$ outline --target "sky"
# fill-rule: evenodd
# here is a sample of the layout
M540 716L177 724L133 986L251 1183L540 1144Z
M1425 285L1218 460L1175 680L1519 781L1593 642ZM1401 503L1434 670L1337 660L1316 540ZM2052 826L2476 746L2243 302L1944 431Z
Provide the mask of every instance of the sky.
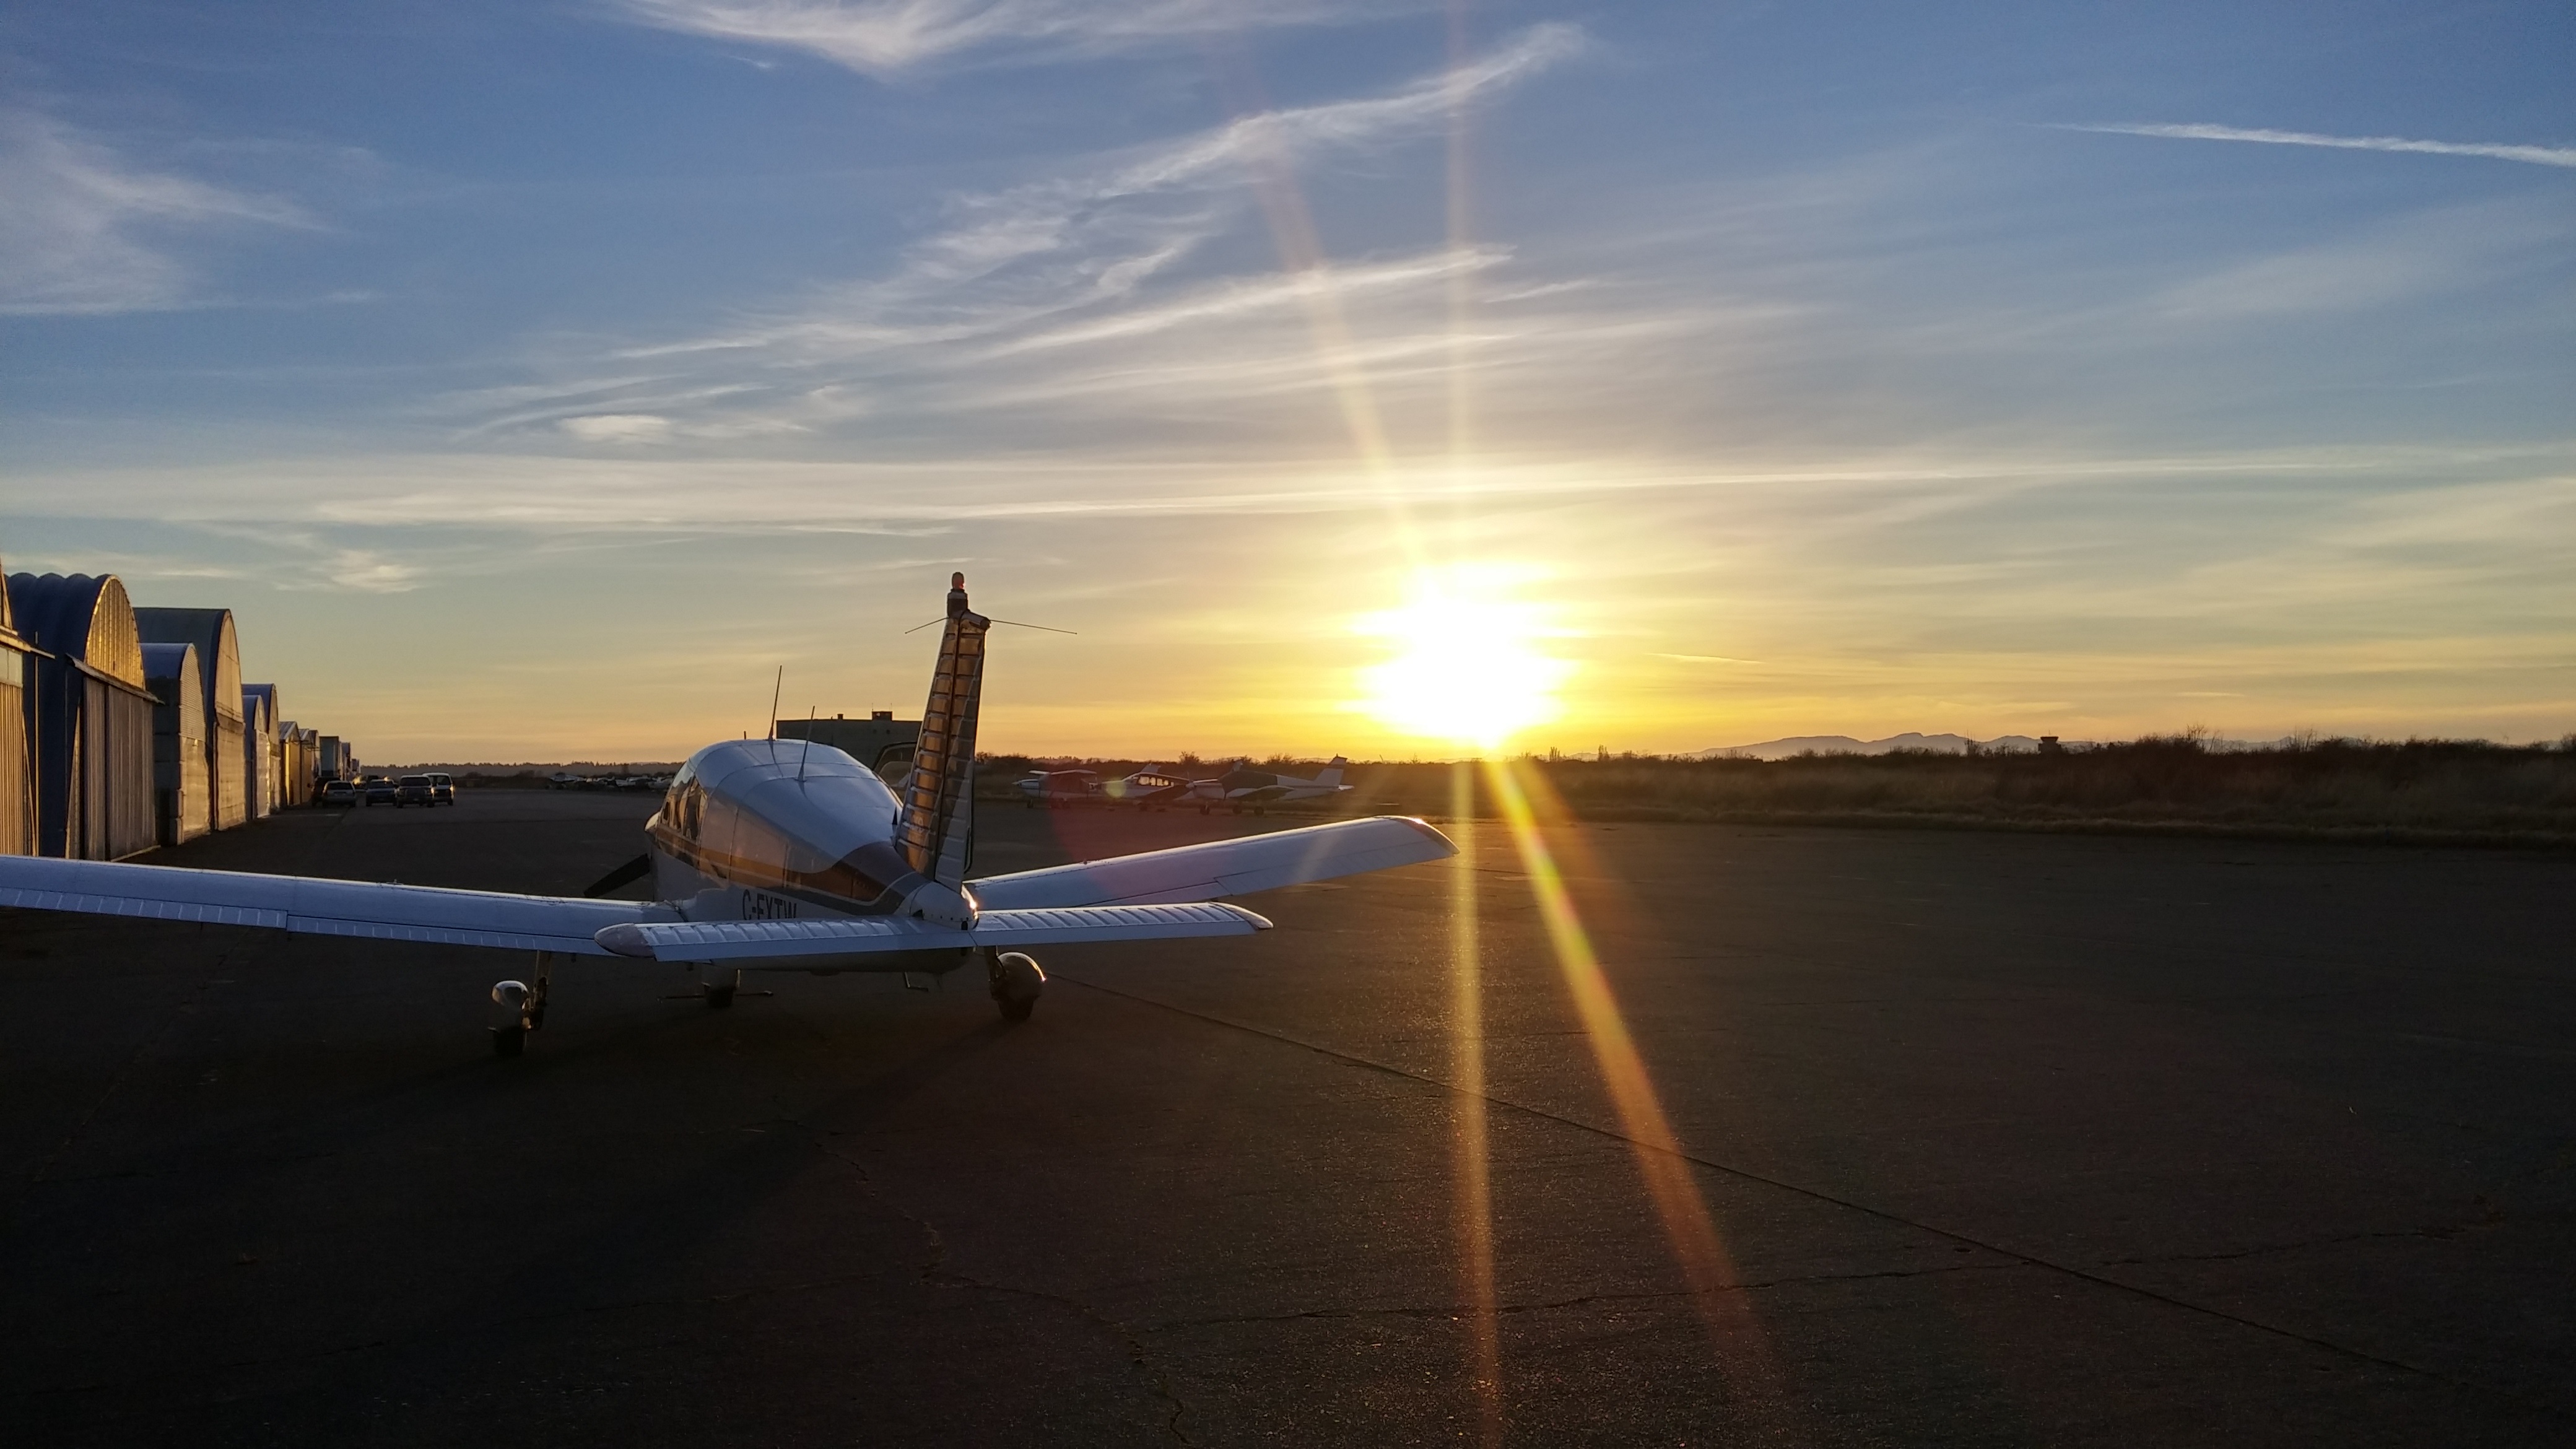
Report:
M2563 4L1346 4L1331 0L471 0L39 4L0 12L0 548L9 570L117 572L139 603L232 607L249 677L374 761L668 759L785 716L920 707L950 570L1003 628L986 679L985 748L1053 754L1446 757L1471 748L1682 751L1809 733L2364 735L2555 739L2576 727L2576 21Z

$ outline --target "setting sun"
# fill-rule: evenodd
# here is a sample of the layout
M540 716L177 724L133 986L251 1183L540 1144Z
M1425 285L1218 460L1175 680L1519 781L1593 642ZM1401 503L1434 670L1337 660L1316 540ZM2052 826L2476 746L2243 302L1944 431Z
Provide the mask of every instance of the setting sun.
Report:
M1360 672L1363 695L1358 706L1394 730L1429 739L1490 749L1524 729L1556 719L1562 709L1556 693L1574 665L1541 652L1536 642L1553 634L1544 607L1512 596L1509 588L1519 575L1498 568L1462 569L1416 575L1405 607L1363 617L1354 624L1358 632L1386 640L1392 656Z

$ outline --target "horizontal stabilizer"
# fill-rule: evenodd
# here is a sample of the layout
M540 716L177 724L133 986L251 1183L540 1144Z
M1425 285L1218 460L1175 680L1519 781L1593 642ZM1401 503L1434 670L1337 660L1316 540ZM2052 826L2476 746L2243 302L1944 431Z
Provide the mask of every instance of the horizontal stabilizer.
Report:
M969 883L972 893L987 913L1043 908L1203 901L1454 856L1457 848L1423 820L1383 816L1340 822L993 877Z
M1212 904L983 911L971 929L944 927L909 917L883 917L615 924L598 932L598 946L619 955L683 962L737 962L983 948L1018 950L1051 944L1253 934L1271 923L1241 908Z
M602 927L670 912L641 903L561 898L120 863L0 856L0 906L267 928L322 935L598 955L605 953L592 939Z

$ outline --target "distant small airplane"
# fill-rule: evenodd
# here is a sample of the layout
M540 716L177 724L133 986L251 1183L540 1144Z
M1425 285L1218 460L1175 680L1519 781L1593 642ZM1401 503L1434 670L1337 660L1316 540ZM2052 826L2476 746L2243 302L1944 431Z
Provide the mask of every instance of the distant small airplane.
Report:
M1136 805L1140 810L1168 804L1187 792L1192 781L1156 766L1148 765L1124 777L1102 782L1097 772L1079 768L1051 771L1037 771L1016 783L1028 804L1057 808L1080 805Z
M1089 803L1097 797L1098 773L1087 769L1073 768L1053 771L1034 771L1016 783L1026 803L1032 807L1043 804L1050 808Z
M1192 781L1184 797L1205 815L1221 805L1239 814L1247 808L1259 813L1269 805L1326 798L1349 792L1353 787L1341 782L1348 759L1336 755L1317 776L1309 780L1250 768L1248 758L1217 778Z
M491 992L504 1017L491 1031L496 1053L514 1057L545 1016L551 964L562 955L603 955L674 964L693 974L707 1006L731 1006L745 970L944 974L979 960L1003 1018L1027 1020L1046 980L1027 948L1056 943L1253 934L1271 923L1218 898L1453 856L1456 848L1428 823L1405 817L1369 818L968 880L974 752L989 619L970 611L962 573L948 592L946 626L911 771L896 788L830 745L774 738L720 742L697 751L672 778L663 806L647 824L648 852L597 881L581 899L104 862L0 856L0 906L274 928L293 932L535 951L532 981L502 980ZM660 899L647 903L596 898L650 874ZM1289 784L1330 790L1338 767L1321 780Z

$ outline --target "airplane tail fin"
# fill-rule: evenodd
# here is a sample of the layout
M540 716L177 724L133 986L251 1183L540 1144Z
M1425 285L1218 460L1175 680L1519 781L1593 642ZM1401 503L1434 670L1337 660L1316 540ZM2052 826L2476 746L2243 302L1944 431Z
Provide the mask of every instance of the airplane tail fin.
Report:
M1326 768L1319 772L1315 780L1316 784L1324 786L1337 786L1341 784L1345 766L1348 764L1347 757L1336 755Z
M894 844L910 867L930 880L954 890L963 884L971 844L973 779L981 679L990 620L969 610L962 572L954 575L947 602L947 620L911 770L903 788Z

